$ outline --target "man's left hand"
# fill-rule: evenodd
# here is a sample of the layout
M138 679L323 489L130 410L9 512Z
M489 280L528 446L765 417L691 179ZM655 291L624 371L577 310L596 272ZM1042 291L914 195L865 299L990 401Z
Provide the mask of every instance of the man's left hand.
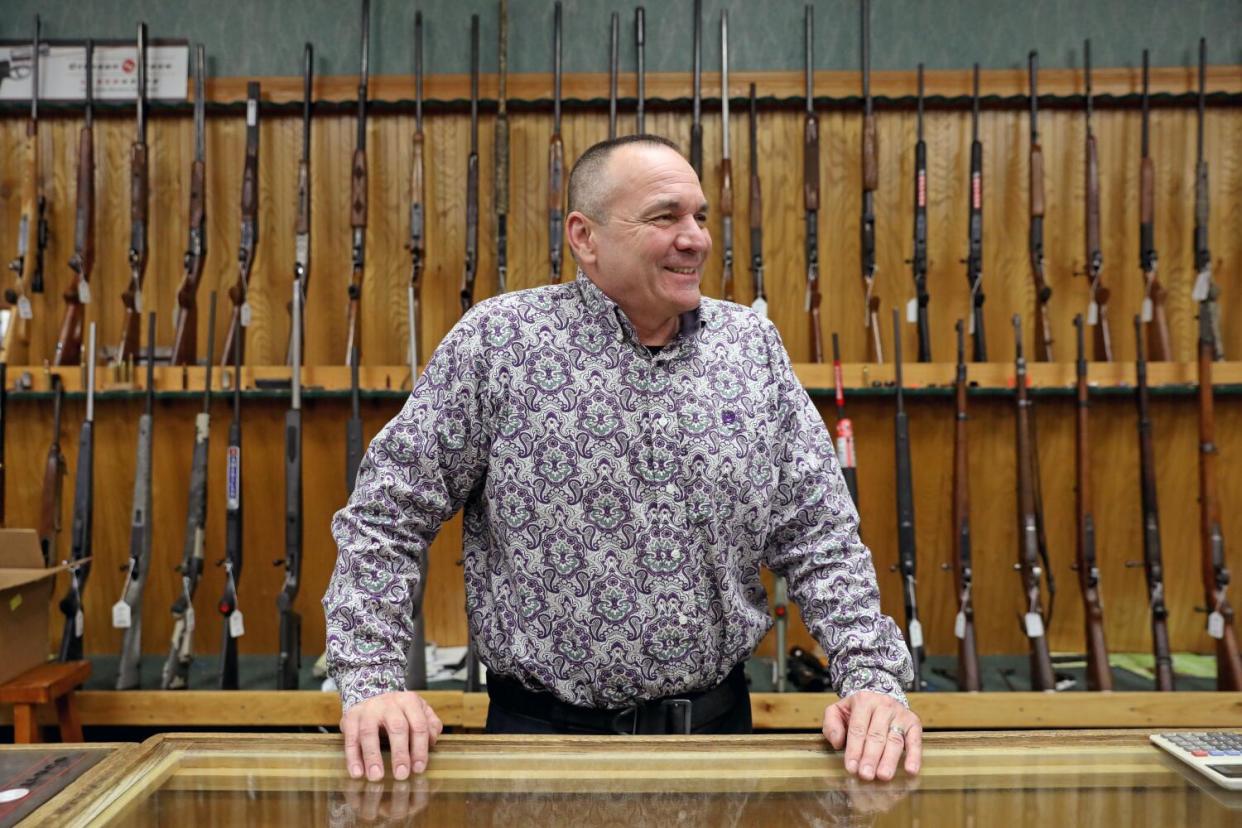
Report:
M868 691L860 691L827 707L824 715L822 732L834 749L840 750L844 747L844 762L847 772L867 781L874 779L885 781L892 779L903 751L906 755L904 766L907 773L913 775L918 773L921 763L922 727L920 718L892 697Z

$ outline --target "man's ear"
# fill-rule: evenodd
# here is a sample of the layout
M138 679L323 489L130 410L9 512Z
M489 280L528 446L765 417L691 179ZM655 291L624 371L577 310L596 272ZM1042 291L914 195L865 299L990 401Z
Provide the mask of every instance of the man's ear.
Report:
M592 222L582 213L578 211L571 211L566 218L565 223L567 238L574 257L579 264L590 266L596 262L595 239Z

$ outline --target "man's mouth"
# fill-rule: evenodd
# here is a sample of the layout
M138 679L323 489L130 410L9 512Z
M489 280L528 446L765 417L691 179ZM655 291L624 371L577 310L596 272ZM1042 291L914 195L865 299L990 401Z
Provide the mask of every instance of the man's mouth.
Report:
M691 267L681 267L665 266L665 269L671 272L686 275L698 275L699 269L697 266Z

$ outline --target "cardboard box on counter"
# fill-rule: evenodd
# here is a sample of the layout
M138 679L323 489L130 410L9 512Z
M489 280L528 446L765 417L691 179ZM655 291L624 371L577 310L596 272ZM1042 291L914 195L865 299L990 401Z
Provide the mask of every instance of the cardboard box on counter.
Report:
M63 567L45 568L36 530L31 529L0 529L0 684L46 662L50 648L48 636L50 604L55 576Z

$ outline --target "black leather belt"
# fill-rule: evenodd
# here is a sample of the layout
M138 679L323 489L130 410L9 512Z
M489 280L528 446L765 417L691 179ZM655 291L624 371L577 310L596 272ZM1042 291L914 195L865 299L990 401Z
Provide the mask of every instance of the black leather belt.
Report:
M529 690L512 678L491 673L487 676L487 686L490 702L509 712L552 724L573 731L626 734L689 734L734 710L738 704L750 704L743 665L739 663L722 682L710 689L636 703L624 708L590 708L569 704L546 692Z

